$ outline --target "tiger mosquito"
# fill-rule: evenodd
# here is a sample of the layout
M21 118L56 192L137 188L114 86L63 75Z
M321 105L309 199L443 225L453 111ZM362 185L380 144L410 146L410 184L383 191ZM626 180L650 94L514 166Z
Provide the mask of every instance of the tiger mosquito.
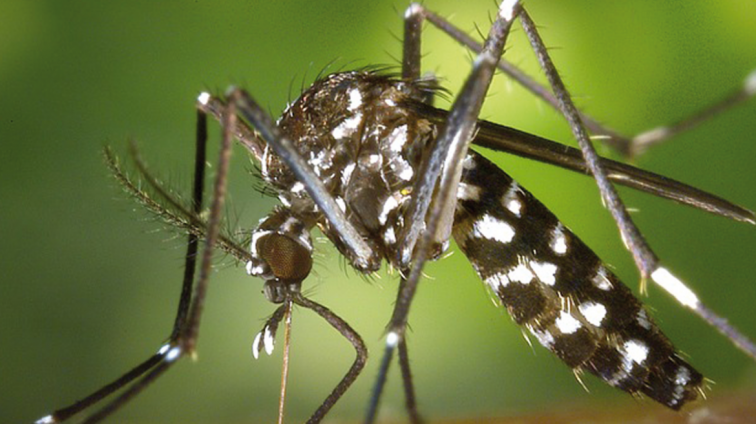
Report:
M439 258L453 236L475 270L516 322L528 330L539 342L577 372L588 372L630 394L643 394L676 411L702 395L704 377L678 353L641 304L598 257L519 184L477 152L468 149L470 143L517 154L593 176L644 281L653 281L729 338L748 355L756 358L756 346L698 301L697 296L661 264L632 221L610 182L619 183L732 219L755 224L753 213L718 197L652 173L598 157L587 133L608 135L610 144L631 155L659 142L756 92L756 76L752 75L734 96L680 124L626 139L576 110L526 10L515 0L504 0L482 47L442 18L416 3L406 10L401 76L373 70L339 72L319 79L286 109L277 123L243 90L235 88L222 98L203 93L198 100L197 151L192 207L185 208L157 183L134 153L141 176L172 208L154 204L122 170L116 157L107 150L107 161L117 178L134 197L189 233L183 288L173 332L157 353L118 379L80 401L36 421L41 424L64 421L119 390L125 390L84 422L98 422L125 404L181 358L194 354L214 248L219 248L246 263L247 274L265 279L265 297L279 306L253 343L253 354L272 351L278 326L286 322L293 304L314 311L354 345L356 361L308 422L319 422L358 376L368 356L359 334L330 310L303 295L300 288L312 269L312 244L309 231L318 226L354 268L366 274L378 271L384 259L402 275L395 308L387 329L386 350L366 421L373 422L392 354L397 348L411 421L419 422L404 336L410 307L425 262ZM489 83L498 67L564 113L581 148L577 151L510 128L477 120ZM281 204L252 231L249 253L220 231L232 138L238 139L261 164L262 177L278 194ZM478 54L468 79L449 112L431 106L438 87L434 79L420 77L420 34L425 20ZM519 20L549 81L553 96L500 57L513 21ZM212 203L206 220L201 210L208 114L222 122L222 141Z

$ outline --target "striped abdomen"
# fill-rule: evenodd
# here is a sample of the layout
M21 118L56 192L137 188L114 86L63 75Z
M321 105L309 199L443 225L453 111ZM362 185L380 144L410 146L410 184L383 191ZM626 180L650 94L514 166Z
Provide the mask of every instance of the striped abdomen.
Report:
M561 224L554 215L499 168L475 152L470 152L467 157L459 190L453 235L480 277L496 294L516 322L524 326L546 347L571 367L579 371L589 371L613 386L633 394L642 393L675 410L698 397L702 384L702 375L680 357L671 343L650 318L640 302L634 296L585 244Z

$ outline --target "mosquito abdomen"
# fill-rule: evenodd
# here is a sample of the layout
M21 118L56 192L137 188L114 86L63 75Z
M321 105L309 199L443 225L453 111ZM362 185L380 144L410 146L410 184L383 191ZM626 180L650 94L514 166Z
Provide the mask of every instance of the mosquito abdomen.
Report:
M476 153L470 152L465 160L462 182L458 191L458 204L453 232L455 238L479 275L488 285L518 324L526 327L543 345L576 371L588 371L613 386L633 394L644 394L670 408L678 410L686 403L696 399L701 389L703 376L679 356L676 350L628 288L604 266L600 259L572 233L544 206L496 166Z

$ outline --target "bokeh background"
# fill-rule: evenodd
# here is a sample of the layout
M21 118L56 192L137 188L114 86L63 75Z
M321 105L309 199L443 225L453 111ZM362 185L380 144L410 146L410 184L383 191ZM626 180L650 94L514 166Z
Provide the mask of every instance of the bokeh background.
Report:
M108 143L124 153L127 138L137 139L148 162L181 191L190 184L195 97L204 88L221 93L230 83L243 85L275 115L331 61L334 68L398 63L404 1L143 1L2 0L0 8L0 423L28 423L95 390L154 352L169 333L180 287L183 239L164 229L122 194L102 163L101 148ZM756 65L756 9L749 0L612 2L581 0L567 2L530 0L528 6L579 105L599 119L628 134L679 119L735 89ZM564 365L539 346L531 348L503 310L496 308L460 253L430 266L413 307L409 340L421 409L429 418L504 416L574 407L607 408L639 404L630 397L586 376L587 394ZM255 362L249 350L254 336L273 309L260 294L261 283L221 259L209 293L197 362L184 361L109 422L270 423L275 417L281 359L280 350ZM642 194L621 190L641 229L668 266L693 286L707 303L755 338L756 229ZM636 163L756 209L756 100L650 151ZM362 334L373 354L367 370L329 417L333 423L359 420L366 406L397 284L392 276L368 282L346 269L335 250L321 243L314 276L306 283L313 298L338 312ZM604 258L637 293L638 277L590 178L500 154L491 154L504 168L537 196ZM333 387L354 358L352 348L311 312L295 313L288 411L290 422L303 421ZM667 334L715 384L712 397L755 388L756 366L715 332L652 286L647 301ZM486 118L571 144L568 128L557 114L500 75L494 82L482 116ZM435 72L454 93L469 70L470 54L430 27L424 36L425 70ZM276 203L254 192L248 155L236 148L230 200L240 229L252 227ZM492 1L427 0L425 4L472 34L477 23L485 32L496 7ZM398 374L394 366L381 416L385 420L404 419ZM535 74L536 67L519 28L506 56ZM646 400L639 405L657 412L659 407Z

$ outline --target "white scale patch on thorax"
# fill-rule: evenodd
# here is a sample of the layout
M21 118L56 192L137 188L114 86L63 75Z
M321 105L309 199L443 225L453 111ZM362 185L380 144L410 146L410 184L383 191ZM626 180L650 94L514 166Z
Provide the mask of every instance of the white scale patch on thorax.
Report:
M347 186L350 180L352 174L356 166L356 164L354 163L350 163L345 166L341 176L341 182L343 187Z
M384 234L384 243L387 245L392 245L396 243L396 238L395 231L393 226L389 226L385 229Z
M402 125L395 128L394 129L389 136L390 141L389 143L389 147L392 152L401 152L407 142L407 125Z
M360 107L362 103L362 95L359 89L356 88L349 91L349 103L348 110L353 111Z
M291 186L290 191L297 194L302 192L305 188L304 184L298 181Z
M335 201L342 212L346 212L346 204L343 198L339 197L337 197L336 196Z
M378 218L380 224L385 225L387 221L389 214L400 205L397 199L390 195L386 199L384 202L383 207L380 214Z
M402 125L393 129L388 138L388 143L389 149L392 153L389 165L394 174L399 178L405 181L410 181L414 175L414 171L409 162L402 157L401 153L406 146L408 141L408 132L407 125Z
M332 158L333 152L329 150L324 149L317 152L310 152L310 158L308 162L313 168L313 170L317 176L321 176L323 170L331 168L332 164Z
M360 125L362 120L362 112L357 112L352 116L348 118L343 120L337 127L332 130L331 135L335 138L333 139L339 140L344 138L353 135Z

